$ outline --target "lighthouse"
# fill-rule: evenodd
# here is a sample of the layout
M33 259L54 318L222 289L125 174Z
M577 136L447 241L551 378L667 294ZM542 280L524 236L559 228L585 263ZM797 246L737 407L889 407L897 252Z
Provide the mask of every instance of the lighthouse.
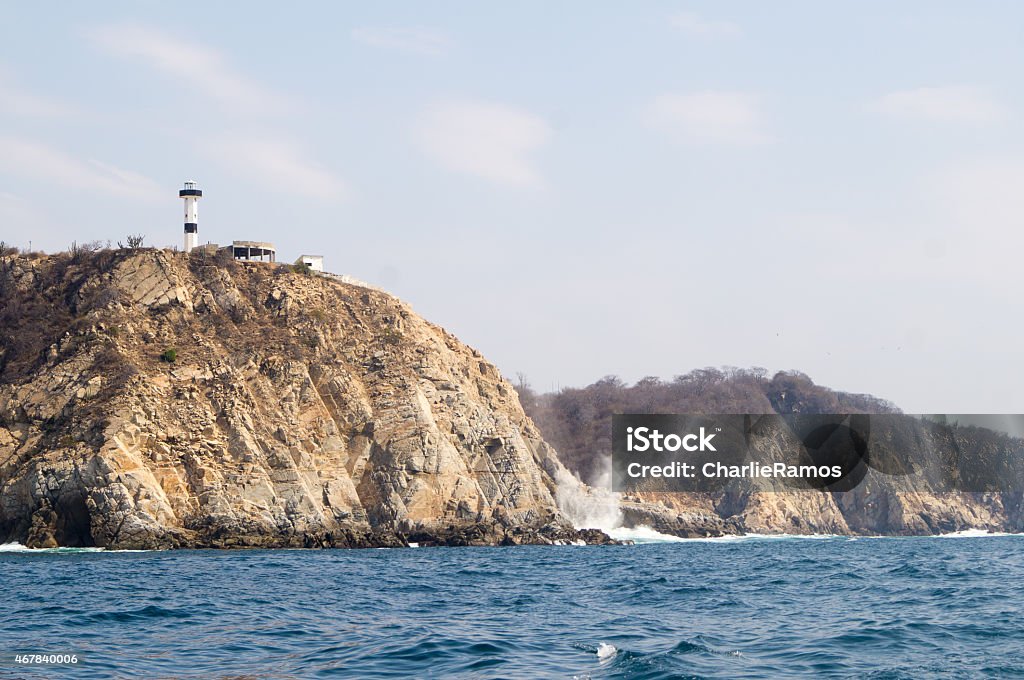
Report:
M187 253L197 246L198 216L198 201L202 196L202 191L198 189L196 181L185 181L184 188L179 191L179 197L183 198L184 202L184 251Z

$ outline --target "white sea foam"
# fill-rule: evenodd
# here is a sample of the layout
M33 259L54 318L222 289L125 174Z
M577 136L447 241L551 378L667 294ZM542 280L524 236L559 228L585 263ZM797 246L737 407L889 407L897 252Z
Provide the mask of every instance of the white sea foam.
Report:
M754 533L697 538L682 538L661 534L647 527L643 526L631 529L619 528L608 534L617 540L632 539L636 544L676 542L682 543L704 542L721 543L764 541L815 540L844 539L848 542L863 539L951 538L978 538L1024 536L1024 533L991 532L981 529L969 529L951 533L914 537L894 535L850 536L838 534L758 534Z
M935 537L942 538L972 538L995 537L1018 536L1024 536L1024 534L1018 533L994 532L983 529L979 529L973 528L945 534L941 534Z
M751 540L787 540L791 539L810 540L819 540L839 538L848 538L844 535L834 534L765 534L750 533L733 537L735 538Z
M68 547L46 548L37 549L29 548L19 543L5 543L0 545L0 553L28 553L32 554L53 553L73 553L96 552L103 552L104 548L94 547ZM146 552L144 551L124 551L127 552Z
M605 531L611 538L622 541L627 540L633 541L636 544L659 543L667 543L682 542L688 540L675 536L661 533L647 526L640 526L631 528L619 527Z
M972 528L953 532L941 534L914 536L898 535L873 535L859 536L858 538L879 540L918 539L926 539L975 538L1010 537L1019 537L1024 536L1024 533L1013 533L990 531L984 529Z
M598 646L596 653L599 660L603 663L608 661L617 654L617 648L610 644L602 642Z
M813 534L809 535L793 534L730 534L719 536L714 536L687 538L664 534L646 526L640 526L631 528L619 527L608 532L611 537L620 540L631 540L637 544L662 543L695 543L699 542L720 543L727 543L757 541L800 540L817 540L837 538L847 538L843 536L830 534Z
M28 552L32 550L19 543L4 543L0 545L0 552Z

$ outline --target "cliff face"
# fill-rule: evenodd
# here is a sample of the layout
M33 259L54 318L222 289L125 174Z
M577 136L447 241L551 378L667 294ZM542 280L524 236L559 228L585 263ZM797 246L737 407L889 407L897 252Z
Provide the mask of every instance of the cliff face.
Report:
M0 386L0 541L21 541L31 546L94 545L122 548L209 546L359 546L422 543L483 544L605 539L600 533L575 532L557 508L555 477L566 472L520 406L516 392L489 362L447 332L417 316L407 305L382 292L266 265L237 263L151 250L119 251L38 259L6 258L0 262L0 307L3 311Z
M650 491L615 500L610 494L592 494L565 469L522 408L517 393L481 355L384 292L276 267L149 250L26 258L0 257L0 542L18 541L33 547L92 545L120 548L261 546L266 547L378 546L420 544L476 545L610 540L599 531L573 529L561 506L584 526L643 525L684 537L754 532L924 534L976 528L1024 530L1022 493L942 493L877 474L846 493L766 491L756 483L729 493L675 494ZM781 434L765 441L780 461L800 445ZM639 410L624 404L597 412L588 428L599 430L602 412ZM936 438L927 450L949 446ZM594 456L604 448L591 442Z
M929 535L973 529L1019 533L1024 531L1024 503L1020 493L986 493L940 492L902 487L899 482L868 480L855 490L834 493L749 491L738 494L689 494L646 492L626 497L620 505L627 525L646 525L665 533L687 537L747 533L770 534Z
M776 490L765 480L737 480L728 492L665 493L672 483L652 481L620 501L621 514L626 526L645 524L663 532L690 537L725 533L932 534L974 529L1024 532L1024 441L978 428L945 426L904 417L892 403L871 396L838 392L813 383L808 376L793 371L770 375L763 369L699 369L666 382L648 377L630 386L611 376L589 386L541 396L525 385L518 386L525 409L569 467L597 486L607 483L613 413L738 413L796 415L873 413L870 441L874 466L852 490L831 492ZM776 428L760 439L756 447L767 461L792 461L804 448L800 438L786 428ZM944 473L910 477L897 474L902 469Z

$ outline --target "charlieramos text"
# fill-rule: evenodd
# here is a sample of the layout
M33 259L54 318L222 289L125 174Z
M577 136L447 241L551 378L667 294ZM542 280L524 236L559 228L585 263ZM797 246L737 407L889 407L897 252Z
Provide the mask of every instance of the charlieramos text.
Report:
M840 479L843 475L842 466L788 465L784 463L762 464L751 462L744 465L725 465L720 462L709 462L699 466L689 463L675 461L665 465L646 465L634 462L627 465L626 472L628 476L635 479L652 478L672 478L677 477L694 478L699 474L706 478L769 478L792 479Z

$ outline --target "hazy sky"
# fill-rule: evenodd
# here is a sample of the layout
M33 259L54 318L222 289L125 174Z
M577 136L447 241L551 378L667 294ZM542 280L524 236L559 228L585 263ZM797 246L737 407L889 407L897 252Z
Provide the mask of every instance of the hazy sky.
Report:
M821 384L891 398L909 412L1024 412L1021 287L1024 252L1024 3L1012 2L754 2L320 3L5 3L0 37L0 240L55 251L74 240L117 239L141 231L153 245L181 244L181 181L201 182L199 241L273 240L288 261L303 253L324 254L327 268L386 287L481 351L509 376L523 371L538 389L588 384L606 374L670 377L697 367L727 365L803 370Z

